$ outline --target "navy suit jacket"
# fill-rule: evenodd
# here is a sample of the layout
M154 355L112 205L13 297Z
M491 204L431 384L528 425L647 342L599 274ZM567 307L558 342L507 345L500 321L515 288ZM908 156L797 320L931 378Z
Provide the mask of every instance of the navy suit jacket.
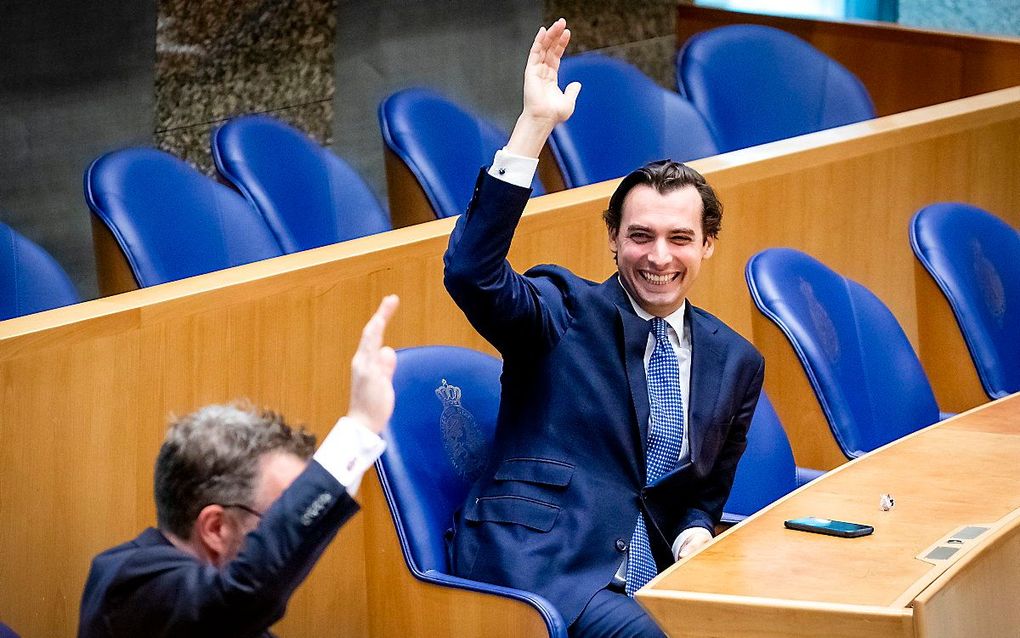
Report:
M530 192L482 173L467 212L457 221L445 259L446 288L479 333L497 348L504 358L501 401L494 446L486 469L471 491L456 524L453 546L454 571L461 576L536 592L551 601L571 624L594 594L611 582L631 538L639 510L647 513L652 550L660 570L673 562L670 545L682 530L697 525L713 531L727 499L763 379L764 361L753 346L713 316L688 304L692 351L689 423L690 461L646 487L645 445L650 408L643 360L651 324L637 316L616 275L598 285L557 266L539 266L520 276L504 259Z
M150 527L133 540L103 552L94 559L83 594L78 638L213 636L267 636L269 627L283 617L288 599L343 524L359 509L344 487L318 463L313 461L266 513L258 528L247 536L242 553L222 569L204 563L173 546L161 532Z

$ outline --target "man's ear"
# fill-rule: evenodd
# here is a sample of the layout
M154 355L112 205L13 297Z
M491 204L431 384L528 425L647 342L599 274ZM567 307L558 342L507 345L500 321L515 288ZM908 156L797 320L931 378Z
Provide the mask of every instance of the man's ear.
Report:
M613 255L615 261L616 261L618 249L617 246L617 241L619 229L610 229L608 232L608 245L610 250Z
M192 541L196 546L213 564L218 566L223 556L228 552L231 521L227 519L226 511L220 504L209 504L199 512L192 529Z
M706 236L704 241L703 254L703 259L708 259L713 255L715 246L716 238L710 236Z

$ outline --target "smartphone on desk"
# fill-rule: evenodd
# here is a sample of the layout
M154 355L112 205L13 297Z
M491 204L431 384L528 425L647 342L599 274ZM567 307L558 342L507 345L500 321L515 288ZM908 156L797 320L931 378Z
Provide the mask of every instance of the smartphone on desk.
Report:
M872 526L863 524L812 517L803 517L784 521L785 528L796 530L829 535L846 538L860 537L872 534L875 530Z

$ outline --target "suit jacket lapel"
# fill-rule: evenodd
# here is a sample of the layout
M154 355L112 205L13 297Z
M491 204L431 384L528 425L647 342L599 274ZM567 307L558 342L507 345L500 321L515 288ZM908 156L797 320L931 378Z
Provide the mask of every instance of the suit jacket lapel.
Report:
M636 449L644 451L647 438L647 430L650 411L646 378L644 367L644 356L651 324L637 316L618 279L615 275L604 283L607 293L616 305L622 332L621 354L625 365L633 411L636 419L637 430L635 434L638 438ZM644 476L644 455L642 454L639 462L641 471L640 476L642 481Z
M690 388L689 430L690 460L697 465L706 429L712 425L714 410L720 390L718 374L722 371L725 361L725 348L718 338L718 325L700 312L693 311L692 306L688 303L687 318L691 328L692 354Z

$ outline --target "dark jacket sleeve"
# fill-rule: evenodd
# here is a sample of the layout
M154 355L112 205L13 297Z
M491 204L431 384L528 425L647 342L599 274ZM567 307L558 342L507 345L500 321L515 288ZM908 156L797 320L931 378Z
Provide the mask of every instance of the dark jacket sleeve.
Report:
M140 552L123 566L105 604L106 624L112 636L259 636L283 616L289 598L341 527L359 508L339 482L316 462L312 462L268 511L258 528L247 536L243 551L222 569L198 562L171 546Z
M444 258L444 283L449 293L477 331L503 353L523 346L549 349L554 345L569 319L569 298L564 281L555 275L560 270L554 267L539 269L527 276L516 273L506 259L512 239L531 191L493 178L483 169L477 181L473 197L466 213L458 219ZM551 276L541 275L546 270Z
M764 359L755 351L756 358L748 363L757 367L738 404L728 431L726 440L711 472L698 491L671 538L675 538L685 529L696 526L705 528L714 533L715 526L720 521L724 506L729 496L733 483L738 463L747 445L747 434L761 391L764 375Z

